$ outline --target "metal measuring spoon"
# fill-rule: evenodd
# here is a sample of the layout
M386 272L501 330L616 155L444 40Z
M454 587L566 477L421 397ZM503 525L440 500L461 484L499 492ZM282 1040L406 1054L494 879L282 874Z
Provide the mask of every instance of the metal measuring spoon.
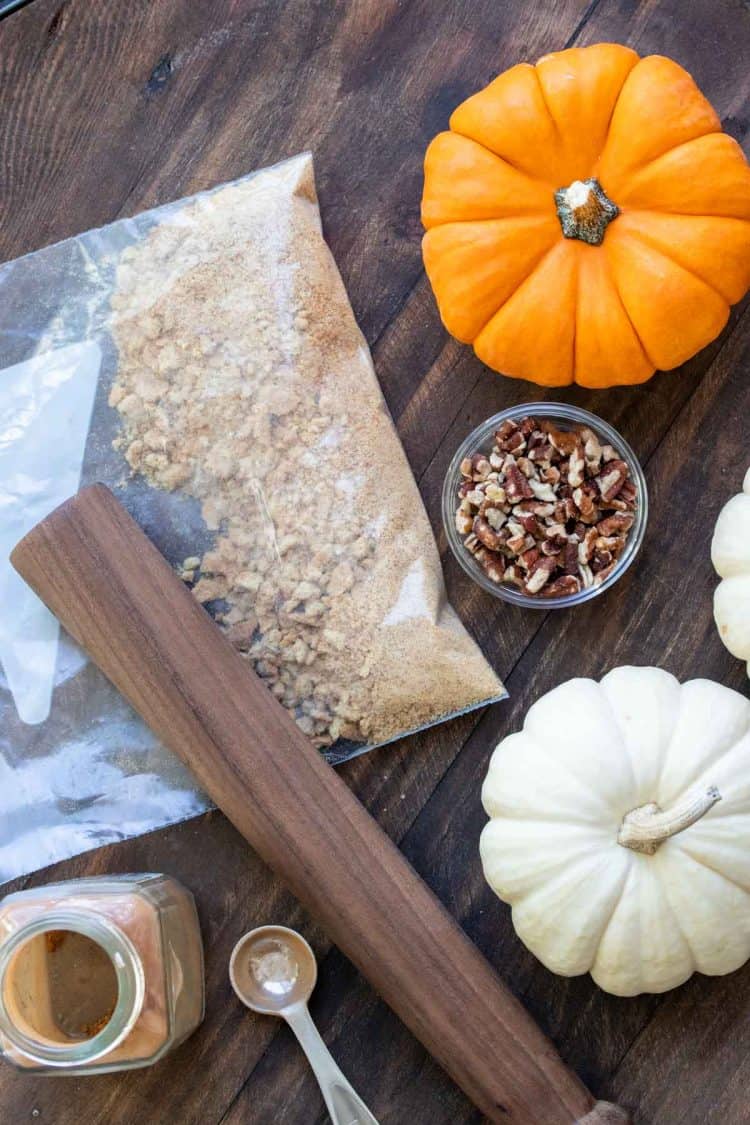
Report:
M307 1005L317 980L317 964L313 951L305 939L296 931L280 926L265 926L253 930L244 935L235 946L230 959L229 975L235 993L246 1006L259 1013L281 1017L289 1024L306 1055L320 1086L333 1125L379 1125L335 1063L311 1018Z

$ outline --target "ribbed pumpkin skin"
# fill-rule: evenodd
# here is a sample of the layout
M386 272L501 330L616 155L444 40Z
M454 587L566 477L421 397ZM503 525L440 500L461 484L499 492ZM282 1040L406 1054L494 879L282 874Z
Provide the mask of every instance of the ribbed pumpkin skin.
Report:
M602 44L547 55L536 63L515 65L458 107L450 118L450 130L435 137L427 149L422 207L424 263L446 328L461 341L472 344L480 360L501 373L552 387L575 382L591 388L644 382L658 369L674 369L715 338L727 321L730 306L750 288L750 169L738 144L722 131L719 119L688 73L671 59L655 55L642 58L622 45ZM592 178L620 211L609 223L599 246L563 236L554 191Z

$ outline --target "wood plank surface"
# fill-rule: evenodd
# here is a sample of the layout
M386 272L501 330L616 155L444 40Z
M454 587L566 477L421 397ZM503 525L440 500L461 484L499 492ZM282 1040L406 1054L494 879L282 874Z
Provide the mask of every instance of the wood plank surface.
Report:
M422 153L458 101L512 63L570 44L612 40L671 55L688 68L719 111L725 127L747 147L750 99L750 10L744 0L444 0L289 0L129 0L36 0L0 24L3 106L0 115L0 260L232 177L308 147L314 151L323 222L442 547L451 598L508 685L512 701L377 751L341 768L343 776L444 901L594 1092L626 1104L638 1125L736 1125L750 1121L747 1079L750 1033L749 968L724 979L695 978L671 995L623 1000L607 997L586 978L564 981L543 969L515 938L507 908L483 884L476 851L483 818L477 794L491 749L542 692L572 674L599 675L619 662L660 663L682 678L702 674L746 691L744 669L721 647L711 620L709 542L716 511L740 483L748 460L746 419L750 410L750 314L737 309L721 338L682 369L637 388L598 392L563 390L551 395L596 411L622 431L646 466L653 508L643 553L629 575L601 600L571 612L522 614L473 588L446 550L439 524L439 495L447 462L469 428L506 405L541 397L531 384L498 379L443 332L420 264L418 215ZM207 946L208 1008L205 1026L173 1056L148 1072L95 1079L34 1079L0 1068L0 1121L129 1125L172 1121L193 1125L299 1125L326 1120L321 1098L288 1032L236 1005L225 974L230 948L244 929L270 920L303 928L322 960L313 1008L326 1042L380 1121L392 1125L477 1122L478 1114L321 933L317 932L223 818L217 814L72 860L17 884L97 872L160 869L173 873L196 892Z

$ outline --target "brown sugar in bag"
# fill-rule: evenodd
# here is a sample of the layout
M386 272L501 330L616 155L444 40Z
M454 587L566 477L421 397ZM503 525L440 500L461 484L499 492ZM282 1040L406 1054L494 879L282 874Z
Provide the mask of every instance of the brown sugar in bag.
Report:
M316 744L337 760L505 695L504 688L446 600L438 553L424 507L377 382L368 347L357 326L340 276L322 235L310 155L304 155L186 202L120 255L112 300L112 330L119 361L109 400L121 416L122 432L115 442L132 469L157 489L181 492L197 500L214 542L185 559L181 572L242 653Z

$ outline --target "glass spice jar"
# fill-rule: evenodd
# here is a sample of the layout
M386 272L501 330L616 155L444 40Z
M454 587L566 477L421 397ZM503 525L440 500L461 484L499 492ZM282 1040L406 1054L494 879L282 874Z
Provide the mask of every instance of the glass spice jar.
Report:
M102 1073L151 1065L188 1037L204 1015L203 949L193 896L173 878L158 873L84 878L14 893L0 901L0 1052L20 1069L78 1074Z

